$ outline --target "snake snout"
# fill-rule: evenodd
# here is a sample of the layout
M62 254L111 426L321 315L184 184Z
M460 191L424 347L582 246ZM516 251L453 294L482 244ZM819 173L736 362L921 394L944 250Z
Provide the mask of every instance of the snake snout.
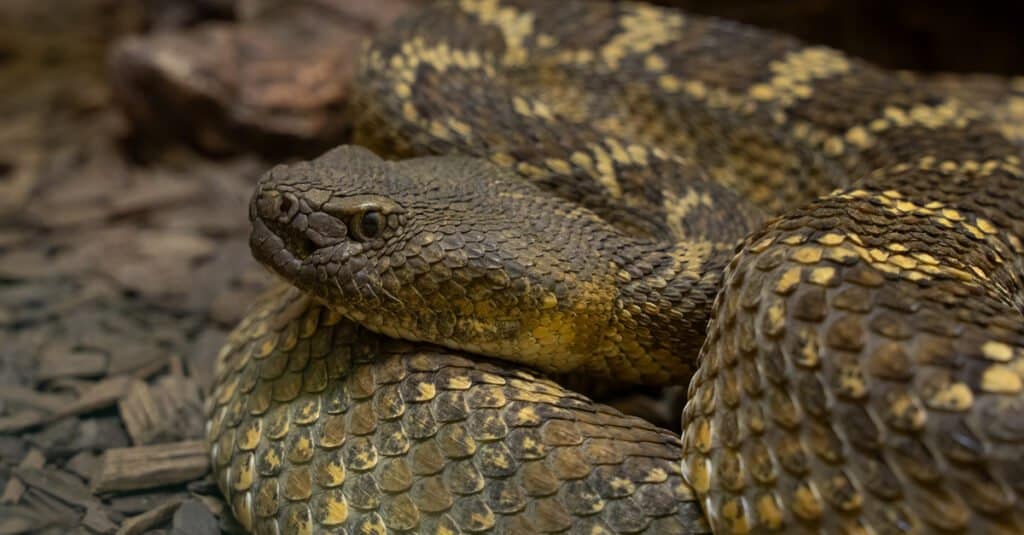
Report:
M294 194L271 189L259 188L256 193L252 206L253 210L253 215L267 222L275 221L281 223L288 223L292 221L299 211L300 203Z
M321 245L307 236L308 220L301 201L294 194L264 187L259 187L253 199L250 208L250 216L253 221L259 221L263 227L282 241L286 250L300 260L307 257Z

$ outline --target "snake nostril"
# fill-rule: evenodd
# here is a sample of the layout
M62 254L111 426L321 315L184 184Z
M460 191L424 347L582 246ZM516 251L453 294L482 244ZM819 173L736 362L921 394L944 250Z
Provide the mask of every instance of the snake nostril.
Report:
M267 190L260 188L257 192L252 205L252 211L254 215L264 220L271 220L278 219L282 212L282 201L281 196L278 192L271 190Z
M296 196L290 193L285 193L280 196L279 205L279 212L280 210L279 220L284 223L290 223L300 210L300 204Z

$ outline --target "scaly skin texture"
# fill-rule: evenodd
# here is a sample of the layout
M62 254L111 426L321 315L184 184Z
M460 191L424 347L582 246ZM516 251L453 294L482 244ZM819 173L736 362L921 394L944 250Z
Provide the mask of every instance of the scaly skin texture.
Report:
M1006 107L989 96L975 108L941 85L883 71L835 51L731 23L630 3L465 0L433 7L399 22L370 45L355 89L363 122L356 140L382 153L399 156L459 153L478 159L443 157L386 163L364 149L340 148L313 162L277 168L262 179L252 205L254 255L336 313L382 334L522 362L545 372L583 371L629 381L684 384L695 368L683 416L682 469L715 533L1018 533L1024 531L1024 244L1024 180L1014 122L993 117ZM234 342L222 354L217 414L239 399L228 387L242 377L224 363L247 351ZM221 447L226 460L246 456L242 448ZM228 490L233 474L222 461L218 474ZM511 515L525 523L539 518L524 509ZM380 224L363 227L368 213Z
M715 243L697 239L683 244L629 236L576 203L567 202L488 162L464 157L430 157L388 163L360 147L340 147L311 162L274 168L261 182L252 200L253 255L290 281L374 331L403 339L435 341L451 348L515 360L550 373L580 371L635 383L663 385L687 380L693 372L692 361L677 356L697 354L711 304L721 284L721 274L735 247L733 242ZM369 209L381 215L380 235L374 239L358 239L359 218ZM747 228L748 222L731 210L715 217L720 228ZM697 197L715 189L691 180L687 188Z
M282 283L263 296L233 334L218 360L219 375L208 432L217 479L239 522L253 533L555 533L639 533L693 534L709 532L696 497L680 477L679 438L644 421L594 403L523 368L506 363L461 357L438 347L403 342L370 333L292 287Z

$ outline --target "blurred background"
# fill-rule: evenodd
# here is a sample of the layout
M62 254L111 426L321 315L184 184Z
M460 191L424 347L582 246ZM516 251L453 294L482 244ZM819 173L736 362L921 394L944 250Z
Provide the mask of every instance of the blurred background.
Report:
M346 84L359 43L419 0L0 0L0 535L19 533L163 533L202 534L235 529L206 474L202 403L216 353L225 336L269 278L249 257L245 206L253 181L273 162L316 154L347 139ZM1024 3L905 0L684 0L665 3L792 33L812 42L828 44L888 67L936 72L1024 74L1024 42L1019 33ZM678 410L671 403L635 401L634 411L675 426Z

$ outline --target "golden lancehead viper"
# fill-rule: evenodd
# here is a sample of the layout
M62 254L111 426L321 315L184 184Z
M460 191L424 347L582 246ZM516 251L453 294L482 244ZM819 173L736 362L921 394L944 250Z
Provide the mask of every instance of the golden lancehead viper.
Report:
M911 74L888 72L833 50L745 26L632 2L463 0L426 7L379 35L364 52L353 92L358 147L340 147L310 162L275 167L262 178L251 201L252 252L286 281L263 298L232 334L218 358L217 383L209 404L209 439L216 477L242 526L257 534L496 533L1024 533L1024 177L1018 144L1024 130L1008 113L1024 104L1024 83L1005 79L1004 98L976 98ZM589 400L545 377L561 374L609 378L621 384L689 385L682 438Z

